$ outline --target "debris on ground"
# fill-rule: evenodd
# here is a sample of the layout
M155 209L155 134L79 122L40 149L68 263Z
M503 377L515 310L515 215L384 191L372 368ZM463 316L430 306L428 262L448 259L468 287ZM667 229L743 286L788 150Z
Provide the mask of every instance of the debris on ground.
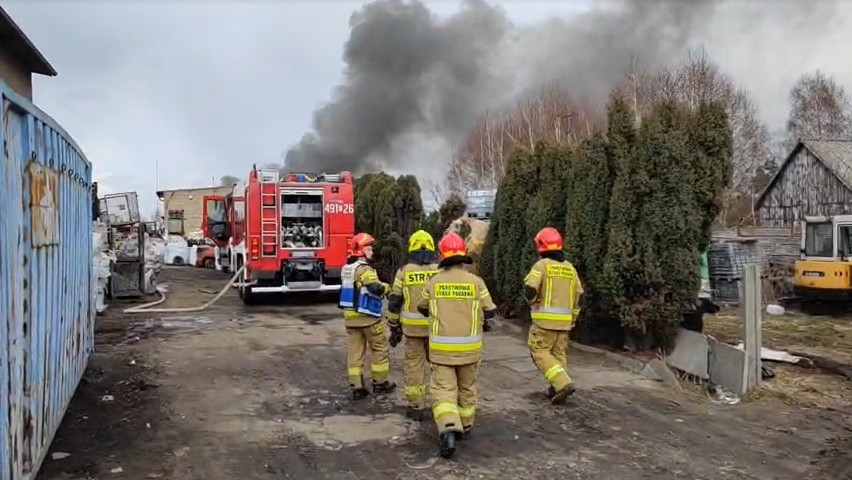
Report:
M818 369L831 373L842 376L849 380L852 380L852 365L842 362L817 355L801 353L797 354L807 361L799 363L799 365Z
M803 359L799 356L791 355L790 353L778 350L771 349L766 347L761 347L761 360L790 363L791 364L796 364ZM744 351L744 343L741 342L734 347Z
M712 384L708 384L706 391L709 399L713 402L718 404L731 405L740 404L740 397L733 392L725 389L718 385Z

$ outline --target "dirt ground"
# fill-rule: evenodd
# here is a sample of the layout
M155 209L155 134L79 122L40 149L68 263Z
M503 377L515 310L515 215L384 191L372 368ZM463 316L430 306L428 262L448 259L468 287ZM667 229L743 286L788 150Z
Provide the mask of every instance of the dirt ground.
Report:
M817 355L852 366L852 315L828 316L814 316L788 310L784 315L762 315L762 338L763 346L796 354ZM776 372L776 378L763 384L759 396L773 396L783 401L841 408L852 404L852 382L840 375L781 363L770 363L770 367ZM705 317L705 333L730 343L739 343L743 338L741 312L736 308L725 308L716 315Z
M810 315L788 309L783 315L772 315L764 314L762 318L762 340L765 345L776 349L827 356L852 363L852 312L833 315ZM705 316L705 331L724 341L735 341L742 338L742 323L740 309L729 307L712 316Z
M345 332L333 299L313 298L248 308L231 292L208 310L193 314L121 314L119 304L97 322L97 349L39 475L38 480L127 479L392 479L401 478L437 480L480 478L591 479L852 479L852 409L786 402L770 396L735 406L718 405L685 392L677 392L616 367L607 357L576 352L571 357L571 370L579 389L565 407L551 407L542 393L545 386L528 357L522 334L507 325L486 335L486 358L480 376L481 408L474 437L463 441L454 460L437 459L437 440L433 422L415 423L405 419L401 393L354 402L348 399L345 372ZM225 274L186 267L166 269L162 277L172 290L164 307L196 306L210 298L226 282ZM400 384L400 348L394 351L393 377Z

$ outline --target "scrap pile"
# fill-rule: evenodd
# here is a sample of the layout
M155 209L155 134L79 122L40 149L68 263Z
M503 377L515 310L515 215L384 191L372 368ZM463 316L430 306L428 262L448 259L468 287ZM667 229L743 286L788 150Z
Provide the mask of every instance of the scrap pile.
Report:
M99 312L106 308L103 298L138 297L155 292L157 278L162 265L164 244L154 229L140 219L136 192L127 192L107 195L99 200L98 222L94 226L95 243L100 250L99 257L96 264L99 286L97 295L100 299L98 304Z
M92 290L97 313L102 313L106 310L107 306L105 299L107 294L109 281L111 274L111 264L117 260L115 254L109 247L107 236L107 225L99 221L95 221L93 227L93 231L92 236L93 240L92 257L93 269L97 276L94 280L96 284Z

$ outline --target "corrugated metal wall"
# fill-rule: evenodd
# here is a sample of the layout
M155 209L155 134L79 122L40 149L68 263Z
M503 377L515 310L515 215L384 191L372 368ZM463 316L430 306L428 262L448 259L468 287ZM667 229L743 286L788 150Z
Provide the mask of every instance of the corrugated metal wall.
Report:
M48 116L0 82L0 101L2 105L2 127L0 131L4 154L0 163L0 480L33 479L83 373L93 349L94 300L90 292L95 277L92 272L91 197L91 166L71 138Z

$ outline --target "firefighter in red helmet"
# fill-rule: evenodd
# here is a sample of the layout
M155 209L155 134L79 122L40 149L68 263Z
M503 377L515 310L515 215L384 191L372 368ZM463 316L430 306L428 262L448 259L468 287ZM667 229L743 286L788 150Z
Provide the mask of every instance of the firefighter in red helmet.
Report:
M579 303L583 290L578 274L573 265L564 258L562 235L553 227L545 227L535 237L535 246L540 258L532 267L525 279L524 290L524 297L531 307L531 325L528 340L532 360L549 384L547 395L554 405L563 403L575 390L573 382L566 369L567 357L568 333L572 327L579 311Z
M370 369L372 380L372 390L376 393L390 393L396 388L396 384L388 380L389 376L389 346L382 320L383 299L391 291L388 285L380 281L375 270L370 264L373 254L373 246L375 239L367 233L357 233L351 241L348 262L343 268L341 274L342 282L339 305L343 311L345 325L348 336L348 353L347 358L348 376L353 399L361 399L368 395L363 376L366 350L370 351L371 360Z
M463 267L472 263L463 239L455 233L448 233L438 243L439 257L438 272L430 278L423 289L418 311L424 316L429 317L429 332L428 355L431 366L430 390L432 398L432 409L441 440L440 455L446 459L454 455L457 436L469 432L473 426L477 403L477 372L481 362L482 332L491 330L491 319L496 315L496 307L483 280Z

